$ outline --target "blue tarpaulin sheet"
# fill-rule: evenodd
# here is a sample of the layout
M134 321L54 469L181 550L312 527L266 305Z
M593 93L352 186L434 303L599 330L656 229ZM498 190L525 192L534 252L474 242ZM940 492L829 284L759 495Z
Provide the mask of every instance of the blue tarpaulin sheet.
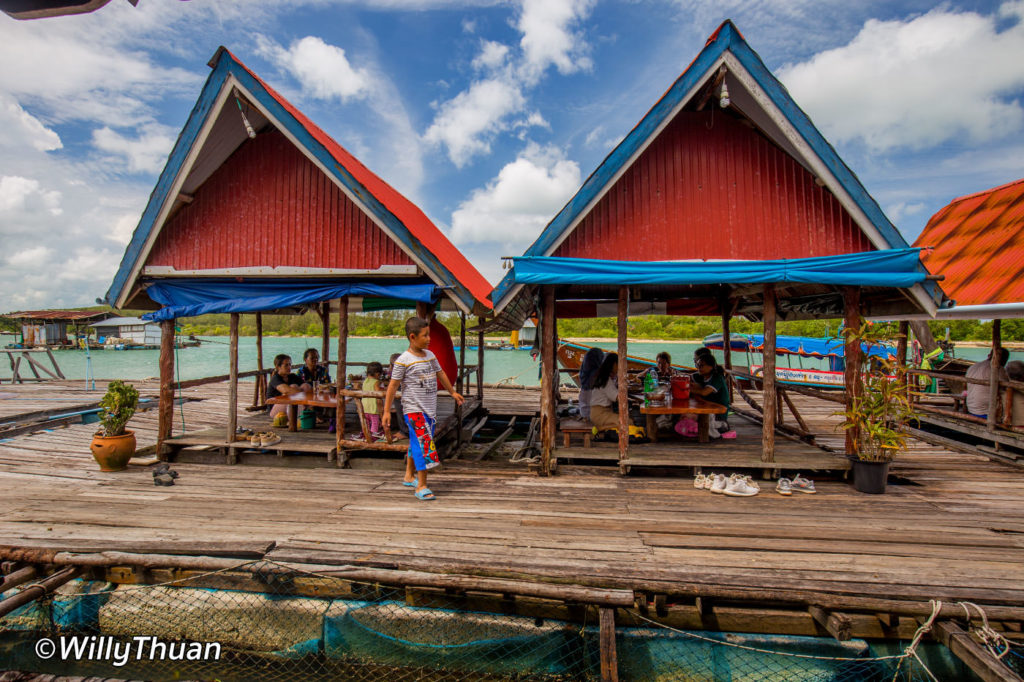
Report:
M845 352L845 339L837 337L831 338L784 336L776 336L776 345L777 353L788 353L816 357L843 357ZM730 338L730 347L735 350L761 351L764 345L764 336L757 334L733 334ZM868 356L888 360L895 357L895 351L892 347L876 344L869 346L862 343L862 350ZM714 349L721 349L723 345L722 336L717 334L704 339L704 346Z
M514 282L526 284L633 285L746 284L794 282L839 285L907 288L924 281L928 274L919 261L919 248L906 248L812 258L753 261L621 261L550 257L514 257Z
M248 281L201 280L195 281L154 282L146 290L151 299L163 306L159 311L142 315L143 319L157 321L215 313L247 313L276 310L348 296L383 297L422 302L435 302L439 295L439 290L434 284L414 284L371 282L337 282L289 280Z

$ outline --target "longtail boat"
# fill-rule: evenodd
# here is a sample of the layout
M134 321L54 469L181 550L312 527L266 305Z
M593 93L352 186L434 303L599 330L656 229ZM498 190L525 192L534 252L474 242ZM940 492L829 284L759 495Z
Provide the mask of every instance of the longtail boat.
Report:
M787 358L787 366L776 366L776 379L779 383L813 387L840 389L844 387L845 341L841 338L825 338L786 336L776 336L776 356ZM738 379L749 378L760 379L763 375L763 364L754 364L753 354L763 354L764 344L764 335L746 334L732 334L730 338L730 350L746 352L748 361L746 367L734 365L734 373ZM890 363L895 362L895 350L889 346L877 345L863 345L862 349L869 358ZM723 350L724 344L722 334L714 334L703 338L703 346L713 350ZM811 358L828 361L828 370L802 366L801 358ZM797 358L798 366L793 368L793 357Z
M585 354L592 348L597 347L578 343L568 342L562 342L559 346L557 352L558 360L562 367L571 370L580 370ZM627 355L627 374L635 375L656 366L657 361L637 356ZM674 364L670 365L676 372L685 373L696 372L695 368L683 365ZM575 382L579 384L578 373L574 372L569 374ZM615 352L607 349L601 349L606 352Z

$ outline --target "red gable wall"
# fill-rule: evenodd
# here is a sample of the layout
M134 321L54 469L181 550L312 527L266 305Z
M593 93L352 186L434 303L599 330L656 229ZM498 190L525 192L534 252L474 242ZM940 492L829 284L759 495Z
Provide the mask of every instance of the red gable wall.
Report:
M681 112L614 185L552 255L557 256L617 260L749 259L754 260L826 256L873 250L870 243L832 194L815 183L813 175L757 132L726 113L710 110L702 112Z
M383 265L410 265L414 262L279 131L265 131L238 149L197 191L193 202L179 210L164 226L146 264L186 270L265 266L281 266L350 269L375 269Z

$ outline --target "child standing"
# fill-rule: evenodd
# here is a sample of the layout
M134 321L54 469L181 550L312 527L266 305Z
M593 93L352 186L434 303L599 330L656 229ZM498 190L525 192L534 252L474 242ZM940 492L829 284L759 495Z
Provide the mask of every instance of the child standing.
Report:
M403 416L408 426L410 441L406 462L406 470L403 485L416 487L415 496L422 500L432 500L436 498L427 485L427 470L441 464L432 438L436 417L437 381L447 390L458 405L463 404L463 397L455 391L433 353L427 350L430 342L429 323L422 318L412 317L407 320L405 328L410 347L394 362L383 408L382 420L385 431L390 428L391 408L397 390L401 387Z
M367 397L362 399L363 412L372 443L384 436L381 419L381 399ZM383 368L380 362L369 362L366 369L366 377L363 382L362 391L376 391L380 390L379 384L383 373Z

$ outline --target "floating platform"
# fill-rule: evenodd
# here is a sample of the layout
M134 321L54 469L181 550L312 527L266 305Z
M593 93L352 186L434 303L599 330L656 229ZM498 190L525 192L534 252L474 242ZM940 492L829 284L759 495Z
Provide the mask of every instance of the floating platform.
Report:
M773 631L804 635L818 627L804 608L779 615L779 604L813 604L856 611L926 606L929 599L974 601L995 613L1024 606L1024 508L1024 481L1015 467L917 442L893 464L888 493L880 496L859 493L837 473L816 479L818 494L781 497L766 480L755 498L729 498L693 488L688 472L636 467L625 477L613 466L578 466L563 460L556 476L544 479L509 461L448 461L429 481L438 498L427 507L400 484L401 457L385 460L386 468L337 470L320 454L317 469L175 463L180 477L172 488L155 487L147 461L135 460L124 473L101 473L87 450L94 425L71 424L22 434L0 443L0 545L82 552L120 551L267 559L298 564L344 565L515 578L535 583L572 584L667 595L689 614L694 596L710 600L703 616L685 616L691 628L715 614L719 629L762 632L769 612ZM175 409L175 430L183 417L188 433L223 427L227 398L224 384L183 390L184 403ZM843 434L834 430L833 406L794 396L821 443L839 448ZM717 459L701 459L699 466L726 473L740 466L732 445L708 444ZM147 410L130 422L143 450L155 442L156 410ZM17 402L9 394L38 395L39 386L3 386L0 410ZM879 637L902 628L899 618L886 625L876 619L856 626ZM658 444L649 459L687 457L685 447ZM98 395L68 382L62 394L85 405ZM536 391L504 389L503 400L513 395L536 398ZM154 383L137 382L144 395L154 393ZM791 444L779 439L780 458ZM610 450L596 445L587 455Z

